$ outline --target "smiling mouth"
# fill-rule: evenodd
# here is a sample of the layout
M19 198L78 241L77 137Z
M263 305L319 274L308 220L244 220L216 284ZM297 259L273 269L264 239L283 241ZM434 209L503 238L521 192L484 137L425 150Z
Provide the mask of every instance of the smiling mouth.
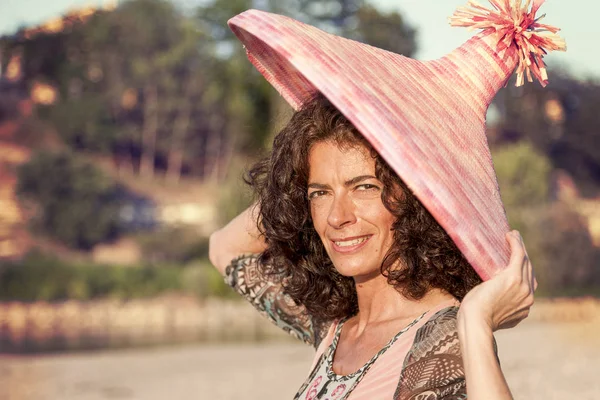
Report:
M362 237L348 240L340 241L334 241L335 245L339 247L349 247L357 245L364 242L369 239L369 236L364 236Z
M363 247L367 241L371 238L372 235L365 235L365 236L350 238L342 240L332 240L333 248L336 251L342 253L347 253L354 252Z

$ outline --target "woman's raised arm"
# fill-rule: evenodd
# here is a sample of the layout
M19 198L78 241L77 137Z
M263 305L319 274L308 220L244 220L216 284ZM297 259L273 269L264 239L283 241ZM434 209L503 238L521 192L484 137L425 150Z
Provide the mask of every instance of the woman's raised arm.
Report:
M243 255L258 254L263 252L266 248L266 244L259 231L257 225L257 207L253 205L231 220L227 225L211 234L209 241L209 258L211 262L219 271L223 275L225 275L226 269L234 259Z
M224 227L211 235L209 243L209 257L212 264L221 272L228 284L273 323L293 336L316 348L324 337L330 324L322 321L317 322L310 316L304 306L295 304L290 297L285 294L280 283L274 282L263 276L259 269L257 255L263 252L267 246L257 227L257 207L251 206L232 220Z

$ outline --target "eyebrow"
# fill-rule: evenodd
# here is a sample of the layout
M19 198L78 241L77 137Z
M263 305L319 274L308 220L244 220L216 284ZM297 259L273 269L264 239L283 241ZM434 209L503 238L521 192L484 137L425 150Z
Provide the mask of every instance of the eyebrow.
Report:
M352 186L356 184L365 180L372 179L377 179L375 176L371 175L362 175L353 178L345 182L344 181L344 186L349 187L347 186ZM316 183L309 183L307 188L322 189L330 189L330 186L326 184Z

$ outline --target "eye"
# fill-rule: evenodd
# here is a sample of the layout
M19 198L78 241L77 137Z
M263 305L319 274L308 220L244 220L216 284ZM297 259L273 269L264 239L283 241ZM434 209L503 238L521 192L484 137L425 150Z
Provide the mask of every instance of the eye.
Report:
M353 192L353 196L358 199L372 199L379 198L381 194L381 187L377 185L368 183L363 183L354 187Z
M356 190L369 191L377 190L381 189L377 186L372 184L363 184L356 186Z
M324 190L315 190L317 191L310 192L308 195L308 199L311 200L321 197L327 194L328 193Z

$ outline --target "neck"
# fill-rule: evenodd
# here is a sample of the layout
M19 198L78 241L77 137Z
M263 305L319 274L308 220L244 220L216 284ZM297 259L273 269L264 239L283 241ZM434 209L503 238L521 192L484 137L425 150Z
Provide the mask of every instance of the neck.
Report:
M413 319L441 303L450 300L455 299L452 295L440 289L430 289L423 298L416 300L408 298L400 293L391 285L387 282L387 278L380 273L375 276L370 278L361 278L355 277L355 285L357 293L358 305L359 310L356 316L359 329L370 324L382 322L395 319Z

